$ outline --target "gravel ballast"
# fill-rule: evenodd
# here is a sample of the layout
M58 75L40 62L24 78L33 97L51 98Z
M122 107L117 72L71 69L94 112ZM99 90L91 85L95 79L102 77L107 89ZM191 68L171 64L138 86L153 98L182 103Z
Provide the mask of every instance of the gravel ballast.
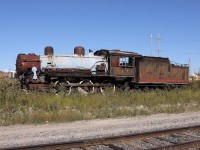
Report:
M71 141L87 139L100 138L123 135L134 133L140 133L172 128L185 127L195 125L200 125L200 112L189 112L191 113L171 114L159 114L148 116L140 116L128 118L105 119L99 120L83 121L79 121L68 123L61 123L49 124L49 123L38 125L24 125L2 126L0 128L0 148L6 148L20 146L24 146L42 144L54 143Z

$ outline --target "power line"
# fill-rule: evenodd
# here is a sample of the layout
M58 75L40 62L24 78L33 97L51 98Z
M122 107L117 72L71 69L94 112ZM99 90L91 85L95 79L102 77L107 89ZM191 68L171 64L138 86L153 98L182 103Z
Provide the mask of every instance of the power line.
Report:
M181 52L177 50L175 51L181 55L182 54L192 54L197 55L195 54L200 54L200 53L196 52L183 52L179 53ZM174 51L166 50L160 50L165 53L167 52L168 53L174 53ZM156 49L155 51L157 51Z
M167 43L199 43L200 41L200 39L165 39L164 42Z

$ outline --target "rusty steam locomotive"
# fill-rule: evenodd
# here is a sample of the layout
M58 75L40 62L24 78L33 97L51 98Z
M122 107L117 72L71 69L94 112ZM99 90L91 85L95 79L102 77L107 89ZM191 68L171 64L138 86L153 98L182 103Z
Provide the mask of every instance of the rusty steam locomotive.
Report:
M62 89L69 95L74 88L85 93L93 93L97 90L103 92L107 87L113 91L118 87L124 90L136 87L150 87L154 86L159 87L167 85L176 85L180 86L188 84L188 79L189 69L188 65L176 65L170 62L169 58L155 57L143 56L137 53L118 50L111 50L101 49L93 53L91 49L86 56L84 47L79 46L74 48L74 54L70 55L55 55L52 47L49 46L44 49L44 55L28 54L20 54L17 56L16 65L17 76L21 83L22 89L35 90L43 90L47 91L52 89L57 92Z

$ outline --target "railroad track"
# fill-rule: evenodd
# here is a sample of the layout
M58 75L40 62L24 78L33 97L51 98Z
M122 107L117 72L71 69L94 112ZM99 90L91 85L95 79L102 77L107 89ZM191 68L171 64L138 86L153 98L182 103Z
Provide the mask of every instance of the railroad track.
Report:
M108 138L78 141L74 142L60 143L52 144L40 145L21 147L16 147L5 149L6 150L16 150L14 149L24 150L28 149L29 150L67 150L65 149L74 150L137 150L141 150L145 149L149 150L166 149L195 149L195 150L200 148L200 126L191 126L193 127L176 128L168 130L162 130L154 132L150 132L138 134L134 134L122 136L112 137Z

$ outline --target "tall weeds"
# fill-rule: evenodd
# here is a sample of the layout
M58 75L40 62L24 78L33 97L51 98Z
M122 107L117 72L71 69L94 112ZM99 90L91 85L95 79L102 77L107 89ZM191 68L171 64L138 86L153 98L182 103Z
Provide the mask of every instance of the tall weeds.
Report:
M166 90L158 90L150 91L146 92L138 90L133 90L125 92L117 92L113 94L111 93L104 96L101 94L96 94L85 96L78 94L73 94L68 96L62 95L57 96L53 94L37 92L30 92L27 94L21 90L16 80L0 80L0 125L21 124L39 123L54 122L65 122L79 120L83 120L102 118L108 118L129 116L142 115L146 115L158 113L175 113L191 111L199 111L200 101L200 82L195 82L184 88L180 89L176 89L168 91Z

